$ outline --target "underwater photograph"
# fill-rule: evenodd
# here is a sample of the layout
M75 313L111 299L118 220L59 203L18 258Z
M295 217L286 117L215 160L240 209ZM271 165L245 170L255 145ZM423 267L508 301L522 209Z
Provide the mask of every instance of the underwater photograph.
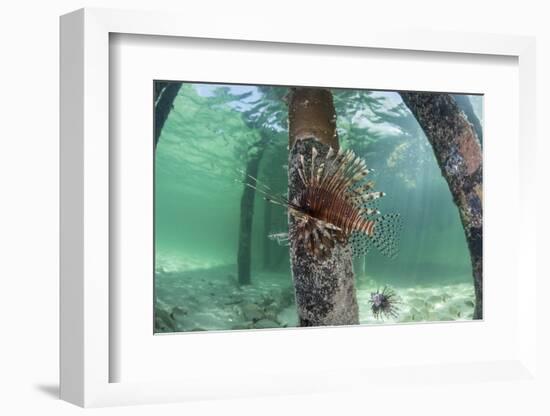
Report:
M482 232L483 182L483 95L439 92L394 91L313 87L223 84L154 80L154 98L154 311L155 333L213 331L483 320Z

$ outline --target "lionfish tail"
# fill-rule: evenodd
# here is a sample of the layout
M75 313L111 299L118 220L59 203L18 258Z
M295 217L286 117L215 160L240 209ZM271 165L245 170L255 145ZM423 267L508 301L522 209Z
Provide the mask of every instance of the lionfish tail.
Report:
M372 240L373 244L381 254L392 259L397 257L399 250L399 238L403 224L401 215L394 213L389 213L376 218Z
M352 249L352 253L355 257L364 256L374 248L384 256L394 260L399 252L399 239L402 227L402 217L396 213L388 213L390 214L381 215L368 222L373 225L368 229L373 231L369 233L359 231L355 231L350 238L350 244Z

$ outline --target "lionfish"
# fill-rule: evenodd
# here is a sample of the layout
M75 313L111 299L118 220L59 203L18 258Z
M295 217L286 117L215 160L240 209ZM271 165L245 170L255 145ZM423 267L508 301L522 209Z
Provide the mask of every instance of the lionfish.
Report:
M300 190L292 200L282 195L274 195L270 188L251 176L247 175L255 183L244 183L264 194L266 200L287 208L292 218L289 229L290 238L301 242L308 253L317 258L327 258L336 244L353 249L353 254L363 254L373 245L383 254L391 258L397 255L397 239L400 223L398 214L381 215L376 206L377 200L385 195L385 192L373 191L374 182L364 180L372 170L367 168L366 163L351 150L335 150L330 146L323 157L315 146L311 148L311 162L307 164L303 154L298 155L299 159L297 168L300 184Z
M398 316L399 309L396 304L399 303L396 293L390 288L386 286L383 289L381 293L378 289L376 292L371 293L371 297L369 301L373 315L377 320L383 317L390 318L397 318Z

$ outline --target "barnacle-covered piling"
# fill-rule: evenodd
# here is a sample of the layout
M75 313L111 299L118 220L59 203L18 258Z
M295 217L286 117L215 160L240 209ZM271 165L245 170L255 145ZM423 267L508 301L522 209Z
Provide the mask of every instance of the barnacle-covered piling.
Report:
M290 255L300 326L345 325L359 323L358 307L356 297L351 251L344 246L338 244L324 257L315 256L306 249L304 241L290 236ZM320 149L318 157L325 157L329 147L338 151L338 136L336 130L336 116L331 93L328 89L308 88L295 88L289 98L289 202L297 197L303 189L304 184L300 178L299 172L302 156L305 164L311 164L313 146ZM293 228L296 218L289 213L289 228Z
M471 259L476 300L474 314L474 319L481 319L483 302L482 257L482 150L474 128L468 121L451 95L439 93L402 92L401 96L420 124L433 148L437 160L442 173L447 182L455 203L459 211L470 253Z

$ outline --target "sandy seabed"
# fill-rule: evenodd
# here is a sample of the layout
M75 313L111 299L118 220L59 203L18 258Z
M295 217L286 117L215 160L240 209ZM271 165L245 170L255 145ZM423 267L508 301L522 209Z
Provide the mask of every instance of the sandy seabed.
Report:
M155 332L176 332L297 327L298 322L293 289L288 277L277 273L259 273L252 275L252 285L239 286L234 271L235 265L186 270L162 269L156 271L155 280L156 305L155 310ZM473 284L462 283L433 286L405 287L391 286L398 297L398 317L392 318L376 319L373 315L370 306L371 293L383 288L372 278L364 277L358 280L357 293L361 324L380 324L418 322L472 320L474 305Z

